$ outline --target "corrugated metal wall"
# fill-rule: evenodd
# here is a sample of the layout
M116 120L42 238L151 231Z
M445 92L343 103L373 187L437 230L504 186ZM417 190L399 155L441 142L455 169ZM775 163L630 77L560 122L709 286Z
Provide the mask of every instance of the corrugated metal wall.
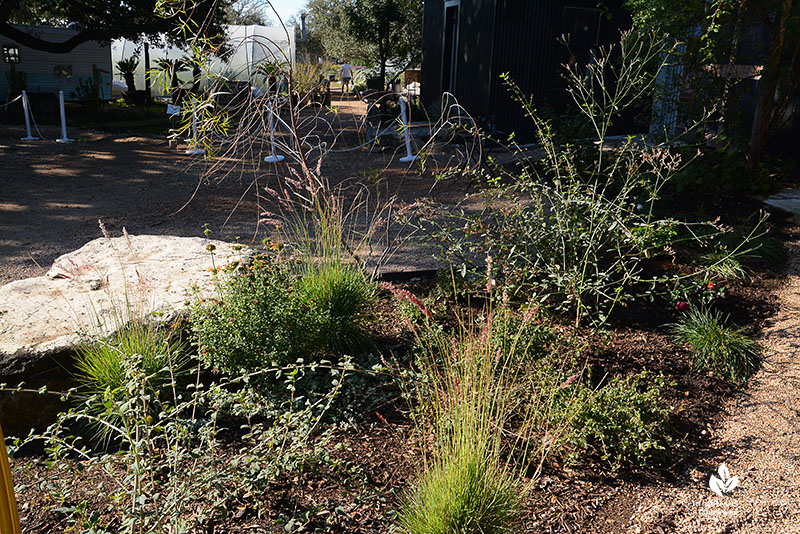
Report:
M561 74L564 70L563 65L569 58L568 49L558 41L564 32L570 31L564 20L565 8L597 9L598 2L577 0L564 1L544 0L497 0L499 6L495 26L494 78L491 93L490 109L498 118L498 126L508 132L515 131L519 133L530 131L530 122L522 114L520 104L514 101L499 77L501 73L508 72L513 80L526 95L531 95L538 108L548 107L558 113L565 111L572 103ZM606 8L598 10L599 20L597 40L601 46L618 42L620 29L629 25L628 19L619 2L604 2Z
M596 9L600 15L597 39L600 45L618 41L620 29L630 26L629 17L622 7L622 0L606 0L599 10L597 0L461 0L457 85L455 94L458 100L475 116L497 116L497 127L508 132L514 131L521 135L531 132L531 122L524 117L520 104L514 101L500 78L501 73L507 72L525 94L531 95L539 108L547 106L558 112L564 111L571 102L560 74L570 53L558 41L565 29L564 8ZM441 72L443 56L444 0L426 0L424 13L422 87L422 101L429 103L441 98L442 88Z

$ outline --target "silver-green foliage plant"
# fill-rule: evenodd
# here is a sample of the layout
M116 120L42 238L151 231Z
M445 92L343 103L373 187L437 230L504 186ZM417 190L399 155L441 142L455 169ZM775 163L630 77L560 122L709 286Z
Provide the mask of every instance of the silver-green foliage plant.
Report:
M690 347L694 370L698 372L711 372L734 382L743 383L760 367L762 359L762 349L759 343L749 337L743 328L737 328L726 325L727 321L720 312L696 307L689 310L672 328L673 337L677 342Z
M131 534L174 534L207 531L213 522L224 518L232 502L247 501L254 512L261 514L262 497L269 484L283 473L300 467L311 457L321 453L328 433L317 430L317 425L338 393L349 367L319 363L314 370L329 373L330 391L312 401L295 392L295 383L309 365L267 369L206 385L197 380L185 387L174 379L162 388L153 388L153 380L158 373L148 374L139 354L122 360L124 378L119 397L109 399L98 393L59 415L58 420L41 435L32 435L21 443L43 440L52 474L52 486L57 507L63 504L63 495L69 493L63 482L65 473L83 472L104 482L83 488L83 494L104 503L103 522L110 531ZM265 372L281 376L293 399L279 406L272 406L246 385ZM79 429L87 422L106 427L109 440L118 446L112 453L83 442ZM235 447L220 434L224 431L238 433ZM94 408L99 401L105 403L108 411L99 415ZM224 420L240 421L236 428L225 429Z
M579 408L572 421L570 430L565 437L565 447L572 448L570 459L574 462L591 455L603 465L615 471L626 465L644 466L653 462L666 448L670 442L667 431L667 418L670 411L660 404L660 397L666 385L664 377L643 373L626 377L616 377L597 389L583 383L576 386Z
M569 66L565 75L575 104L590 124L593 138L571 144L557 142L552 123L541 118L530 99L523 94L507 74L503 76L512 94L533 123L538 148L531 158L510 137L510 146L517 160L513 169L489 162L489 171L481 171L485 207L477 213L451 216L435 236L452 262L481 271L481 257L492 256L495 278L516 295L535 293L542 304L576 320L602 324L618 304L635 298L647 288L675 281L668 276L644 276L643 262L658 255L670 255L680 222L659 217L657 206L664 187L683 164L680 155L663 146L650 146L644 138L609 139L608 132L618 114L643 101L651 93L654 77L662 66L661 60L668 51L656 40L627 32L616 49L603 49L591 63L583 67Z

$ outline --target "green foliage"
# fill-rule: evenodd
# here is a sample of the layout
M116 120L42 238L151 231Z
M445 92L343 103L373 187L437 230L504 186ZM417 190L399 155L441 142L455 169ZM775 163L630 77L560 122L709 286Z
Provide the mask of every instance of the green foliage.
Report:
M137 68L138 68L139 62L138 56L134 55L126 59L122 59L116 62L116 68L124 77L127 87L127 91L131 93L136 90L135 85L135 80L134 75Z
M495 534L513 532L521 516L523 500L513 473L496 463L497 458L487 454L480 445L475 446L465 445L454 451L450 451L425 472L417 486L409 495L398 516L402 531L408 534Z
M422 1L418 0L353 0L345 4L344 12L348 23L347 29L357 42L370 43L374 54L371 58L380 67L379 78L385 79L387 62L392 61L405 64L412 60L419 60L421 55Z
M116 66L118 71L124 75L133 74L139 65L139 61L138 56L134 55L126 59L122 59L116 62Z
M370 318L375 299L375 288L362 271L353 265L334 262L322 262L305 269L297 283L292 297L297 300L300 308L309 310L314 336L310 346L324 348L331 353L352 354L365 346L367 340L366 327Z
M56 505L76 524L90 522L111 532L167 534L185 534L208 531L214 523L224 520L231 503L244 501L261 516L261 496L275 479L286 472L298 469L324 452L328 434L316 428L344 382L348 367L326 367L327 382L335 385L314 401L299 398L275 407L247 386L257 375L239 375L222 383L192 384L187 391L174 381L164 390L154 392L139 354L122 361L124 399L107 399L98 394L59 415L58 420L41 435L30 435L21 445L42 439L49 459L41 485L49 489ZM85 445L74 427L87 422L97 422L99 418L90 407L102 402L107 405L106 419L119 422L109 426L109 440L119 445L114 452L108 452ZM89 501L107 503L100 515L81 506L68 506L72 489L68 475L79 471L98 477L102 482L83 487L80 494ZM302 367L290 366L263 370L261 374L282 372L284 388L293 393ZM242 424L237 431L235 444L231 443L229 434L221 435L223 418L238 417Z
M374 288L365 275L357 267L339 263L322 263L306 266L299 278L271 257L263 255L256 258L253 264L240 270L240 274L221 285L220 299L201 303L194 310L193 321L200 359L210 367L234 373L240 370L259 370L272 364L285 365L302 358L306 361L317 359L323 354L352 354L364 348L367 338L365 331L374 300Z
M574 319L602 323L619 302L630 299L637 285L641 261L661 253L675 233L675 221L658 219L653 212L662 188L680 166L680 157L663 148L651 147L632 138L613 146L605 137L616 116L649 90L652 83L651 63L665 50L656 42L634 34L625 34L617 53L619 61L607 50L585 71L570 69L567 73L570 93L580 111L589 119L596 141L583 149L555 143L552 125L539 117L531 101L505 76L509 88L533 122L542 153L537 160L527 159L517 150L522 164L512 171L496 166L493 170L501 177L484 174L486 206L481 212L451 219L434 238L444 245L452 261L479 268L474 259L479 254L491 258L492 268L487 276L496 279L513 293L533 292L541 302ZM601 98L595 87L606 88ZM610 88L609 77L615 80Z
M699 258L699 263L710 278L715 279L747 279L747 273L738 258L731 255L729 251L724 247L717 251L705 254Z
M309 315L292 296L294 281L292 274L269 256L261 255L241 274L221 284L219 301L202 302L193 310L192 323L196 336L200 360L210 367L233 373L241 369L256 370L270 366L272 362L286 364L306 355L310 340Z
M184 345L167 331L153 324L140 321L132 321L107 339L91 341L80 346L77 351L75 364L76 372L75 376L82 390L89 398L100 402L88 405L87 409L107 422L117 423L106 419L114 413L108 410L110 405L119 402L130 401L126 387L126 368L130 367L130 361L136 361L137 371L145 374L151 392L161 391L177 377L184 374L189 361L184 353ZM99 424L98 429L102 434L107 434L109 429Z
M156 41L164 40L184 44L186 36L173 31L177 25L185 23L195 30L210 34L223 34L221 10L216 8L228 5L228 0L216 1L200 0L187 4L182 1L168 0L150 0L106 1L100 4L92 0L72 0L68 2L52 2L48 0L9 0L4 2L0 18L0 23L17 23L52 26L63 26L66 21L79 23L81 29L68 40L61 39L49 40L35 33L27 33L27 38L11 35L7 36L33 49L65 54L81 43L92 40L105 42L122 37L137 42L144 34ZM0 30L4 36L10 30Z
M438 326L429 319L422 326L414 327L418 349L418 372L412 385L413 415L423 442L436 444L433 460L426 458L426 467L416 488L408 494L399 515L400 526L408 533L443 532L511 532L518 528L524 488L519 481L525 476L537 476L546 457L556 448L574 410L567 395L560 404L555 401L561 391L556 387L540 387L543 383L532 369L543 369L545 339L536 333L542 327L534 324L535 310L526 311L521 317L504 304L486 308L477 316L458 316L454 331ZM394 291L397 297L420 306L420 301L404 291Z
M679 343L690 346L693 366L696 372L711 372L734 382L743 383L759 368L762 360L761 347L758 343L747 336L744 329L727 326L720 312L697 308L693 308L686 313L677 324L672 325L673 338Z
M571 455L573 462L581 455L595 456L614 471L625 465L649 465L670 442L666 432L666 424L669 410L660 405L659 398L666 384L663 376L652 377L648 372L626 377L616 377L598 389L585 384L578 386L579 408L571 423L571 428L565 437L565 444L576 449Z

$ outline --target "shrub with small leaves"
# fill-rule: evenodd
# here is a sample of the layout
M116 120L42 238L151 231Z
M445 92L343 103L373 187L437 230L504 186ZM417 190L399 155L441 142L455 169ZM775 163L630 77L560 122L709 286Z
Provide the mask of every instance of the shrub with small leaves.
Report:
M269 256L258 256L251 265L241 269L239 275L222 284L219 299L202 302L195 307L192 318L200 359L210 367L234 373L241 369L255 370L270 366L272 362L283 364L294 362L298 358L304 356L309 343L308 315L298 300L293 298L294 277Z
M646 465L652 462L670 441L666 431L667 417L670 411L660 405L659 399L666 382L664 376L652 376L648 371L626 377L616 377L600 388L594 389L589 385L580 385L577 394L580 408L572 421L572 427L565 437L566 444L574 449L569 459L576 461L581 455L592 455L615 471L625 465Z

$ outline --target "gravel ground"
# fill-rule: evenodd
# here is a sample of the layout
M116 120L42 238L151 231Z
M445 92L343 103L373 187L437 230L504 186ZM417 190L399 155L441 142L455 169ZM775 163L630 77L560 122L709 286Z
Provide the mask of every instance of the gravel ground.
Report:
M202 236L204 224L212 230L212 238L258 244L272 229L256 223L264 209L277 211L263 189L291 176L287 165L262 165L257 171L232 159L220 168L211 169L200 157L184 155L183 147L170 147L165 137L124 135L73 129L69 133L77 142L64 144L52 141L60 135L56 127L41 127L46 141L21 141L25 128L0 124L0 284L44 273L57 256L74 250L100 235L97 221L101 218L112 235L119 235L124 227L132 234ZM398 146L376 151L357 151L329 154L321 170L332 183L358 183L372 187L372 202L383 202L396 195L402 203L410 203L421 197L433 195L440 200L458 202L469 181L435 181L432 172L420 173L415 167L396 161L405 152ZM321 116L340 132L336 148L345 148L357 136L355 126L367 108L361 101L335 101L338 111L332 118ZM436 267L431 250L422 251L418 246L408 245L386 266L385 271Z
M800 411L797 406L800 389L799 317L800 311L800 228L794 226L789 234L790 261L788 267L789 277L780 295L780 308L771 325L762 331L761 341L766 349L764 367L752 378L746 390L732 399L726 409L727 415L717 428L711 428L714 449L719 453L707 471L693 470L671 487L648 488L634 497L639 505L634 507L628 526L620 531L631 533L720 533L775 534L800 533ZM740 478L740 486L729 495L720 498L708 489L709 475L723 461L729 468L732 475Z

